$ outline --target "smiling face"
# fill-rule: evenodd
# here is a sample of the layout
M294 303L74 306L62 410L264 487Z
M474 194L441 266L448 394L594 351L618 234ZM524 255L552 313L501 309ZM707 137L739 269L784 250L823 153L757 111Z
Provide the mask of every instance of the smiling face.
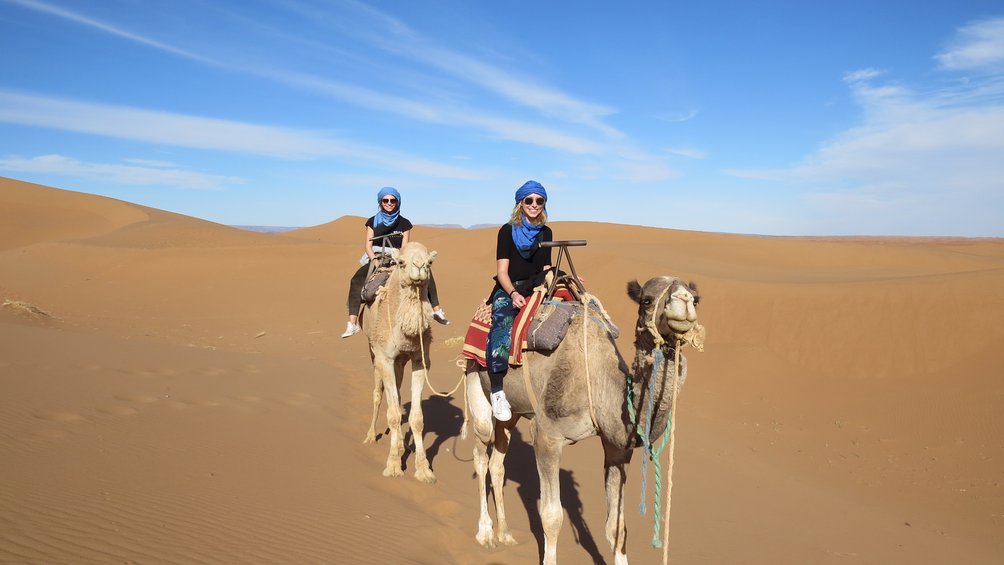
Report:
M533 193L527 196L521 201L521 205L524 215L531 221L536 220L542 213L546 205L546 200L541 195Z
M394 212L397 208L398 204L397 198L392 195L387 195L382 197L380 201L380 205L383 212L390 214Z

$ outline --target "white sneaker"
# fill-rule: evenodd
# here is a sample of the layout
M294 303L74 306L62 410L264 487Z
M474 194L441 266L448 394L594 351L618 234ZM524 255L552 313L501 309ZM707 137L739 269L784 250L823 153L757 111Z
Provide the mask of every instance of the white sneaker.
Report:
M352 336L361 331L361 327L357 324L351 323L353 322L348 322L345 332L340 336L343 338L347 338Z
M443 325L449 325L450 321L446 317L445 313L442 309L438 309L434 311L433 317L436 321Z
M496 419L500 421L509 421L512 416L510 405L503 390L498 392L491 393L490 397L493 414Z

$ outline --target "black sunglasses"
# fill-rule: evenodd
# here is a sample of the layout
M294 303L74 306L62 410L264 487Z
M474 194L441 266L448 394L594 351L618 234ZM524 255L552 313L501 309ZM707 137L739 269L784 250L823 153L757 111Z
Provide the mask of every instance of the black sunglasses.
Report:
M390 204L395 203L398 201L396 199L392 198L384 198L380 201L385 204Z
M523 199L523 205L530 205L535 203L539 206L543 206L546 202L545 198L539 197L527 197Z

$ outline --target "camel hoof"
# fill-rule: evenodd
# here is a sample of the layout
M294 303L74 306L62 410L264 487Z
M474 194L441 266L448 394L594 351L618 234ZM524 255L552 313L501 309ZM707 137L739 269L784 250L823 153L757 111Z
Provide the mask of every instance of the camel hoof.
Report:
M498 540L501 545L508 546L513 546L518 544L518 543L509 531L499 532Z
M433 472L429 469L421 469L416 471L415 478L420 481L427 484L435 484L437 480Z
M487 549L494 549L496 546L494 535L490 531L486 533L480 531L476 537L477 540L480 545Z
M403 471L398 467L389 467L384 469L383 473L382 473L384 477L399 477L404 475Z
M375 434L373 432L369 432L362 442L364 444L374 443L376 440Z

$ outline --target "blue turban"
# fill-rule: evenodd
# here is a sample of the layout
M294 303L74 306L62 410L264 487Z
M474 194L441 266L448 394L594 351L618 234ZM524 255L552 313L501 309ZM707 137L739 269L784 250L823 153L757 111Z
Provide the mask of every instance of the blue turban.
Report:
M527 196L531 194L538 194L547 200L547 194L545 188L538 182L533 180L529 180L518 189L515 194L515 201L518 202L522 200Z
M397 221L400 214L402 200L398 191L392 187L383 187L378 193L377 201L379 211L374 217L374 226L381 224L388 227L392 226ZM394 212L390 214L384 212L380 202L385 196L394 196L397 200L397 205Z

